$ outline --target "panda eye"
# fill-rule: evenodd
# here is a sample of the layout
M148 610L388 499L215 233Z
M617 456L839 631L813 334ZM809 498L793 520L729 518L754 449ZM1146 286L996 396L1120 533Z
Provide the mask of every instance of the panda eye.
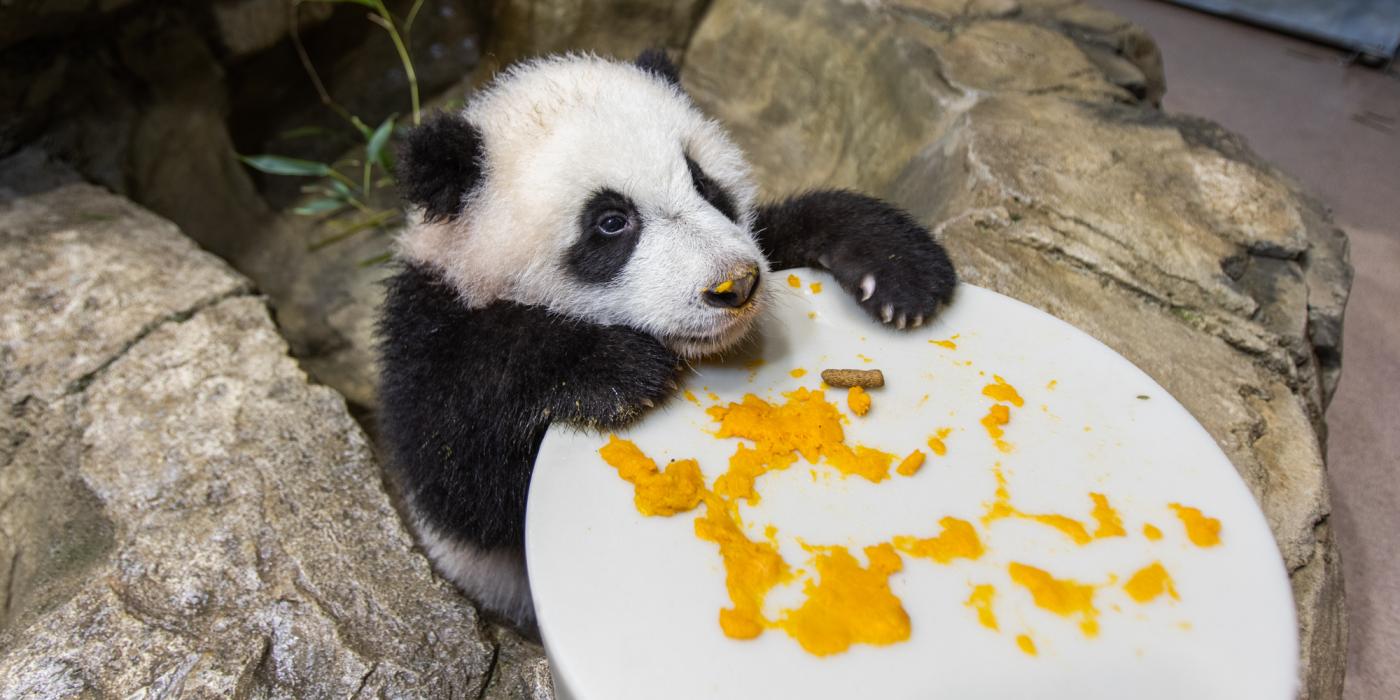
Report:
M594 227L601 233L605 235L612 236L622 233L627 227L629 223L628 217L621 212L615 211L609 211L601 215L597 220Z

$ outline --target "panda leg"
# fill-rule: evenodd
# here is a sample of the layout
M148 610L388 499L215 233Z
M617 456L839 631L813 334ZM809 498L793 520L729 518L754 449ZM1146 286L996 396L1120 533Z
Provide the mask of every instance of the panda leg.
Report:
M415 527L422 547L439 574L453 583L483 608L526 630L534 629L536 623L523 552L513 548L486 549L442 533L420 519Z
M951 301L958 277L948 256L928 230L903 211L877 199L840 189L808 192L759 208L755 228L760 245L775 269L805 266L825 268L830 271L845 291L853 296L876 320L901 328L917 326L932 318L939 308Z

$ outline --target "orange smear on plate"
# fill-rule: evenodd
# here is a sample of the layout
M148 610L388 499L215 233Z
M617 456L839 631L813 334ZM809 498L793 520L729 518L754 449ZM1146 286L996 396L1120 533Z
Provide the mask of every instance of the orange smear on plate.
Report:
M713 490L721 496L731 501L742 499L751 504L758 504L759 496L754 487L756 479L769 471L788 468L797 458L792 452L775 453L767 450L753 449L741 444L730 458L728 471L716 479Z
M805 602L798 608L786 611L777 624L812 654L822 656L843 652L855 644L887 645L907 640L910 635L910 620L900 601L889 588L889 577L902 569L902 561L889 543L864 548L870 565L863 568L844 546L810 547L817 554L813 562L817 576L816 581L809 579L804 585Z
M787 282L791 287L798 288L801 286L801 282L799 278L794 274L790 274L787 278Z
M1010 419L1009 408L1003 404L994 404L989 409L987 415L982 418L980 422L994 442L999 451L1005 453L1011 450L1010 444L1001 439L1004 435L1003 426L1009 423Z
M1037 656L1038 654L1037 649L1032 639L1028 635L1022 634L1017 636L1016 641L1019 648L1025 653L1030 656Z
M1147 603L1164 594L1168 594L1174 599L1179 600L1179 596L1167 571L1159 562L1155 562L1133 574L1124 586L1125 591L1138 603Z
M995 588L990 584L979 584L974 586L970 595L965 604L976 611L979 623L984 627L994 630L1000 629L994 612L993 605L995 594Z
M1061 616L1078 616L1080 620L1080 629L1088 638L1098 634L1098 611L1093 605L1094 587L1067 579L1057 579L1044 570L1021 563L1014 562L1009 565L1009 572L1013 581L1027 589L1038 607Z
M695 460L690 459L671 462L664 472L659 471L654 461L648 457L632 442L611 435L608 443L598 451L605 462L617 469L620 477L634 485L634 503L640 513L647 516L668 516L693 509L698 504L705 489L703 477Z
M795 368L788 373L794 378L800 378L806 375L807 371L803 368Z
M915 475L922 467L925 461L925 456L922 451L915 450L903 459L896 468L896 472L901 475L907 477Z
M893 538L893 545L901 551L912 556L928 559L944 565L955 559L962 558L973 560L980 558L985 551L977 532L970 522L946 515L939 521L943 529L938 536L931 538L918 538L910 536L897 536Z
M842 443L828 446L824 452L828 463L845 475L857 475L877 484L888 477L890 466L896 455L859 445L853 449Z
M930 449L936 454L940 456L945 456L947 452L947 448L944 441L951 432L951 428L939 428L934 435L929 437L927 443Z
M886 478L895 455L858 445L853 448L845 444L840 414L834 405L826 401L823 392L801 388L784 394L788 401L776 406L751 394L745 395L743 402L708 408L706 413L721 424L716 436L723 438L741 438L754 441L756 450L772 455L779 455L796 452L812 464L822 459L845 475L856 474L876 483Z
M1060 531L1071 539L1078 545L1085 545L1093 540L1082 523L1066 516L1054 514L1026 514L1016 513L1020 517L1035 521Z
M814 282L810 284L810 288L813 294L821 293L822 289L822 284L819 282Z
M755 542L747 537L724 501L711 493L705 497L706 515L694 521L694 530L697 537L718 545L726 573L726 587L732 606L719 611L719 624L725 635L737 639L752 639L762 634L766 622L762 610L768 591L792 577L788 567L774 546L766 542Z
M1009 385L1001 376L993 374L994 383L985 386L982 391L983 395L991 398L996 401L1000 402L1009 403L1017 407L1023 406L1024 401L1013 386Z
M1159 528L1149 523L1143 525L1142 532L1147 539L1151 541L1159 541L1163 536L1163 534Z
M1056 514L1037 514L1025 513L1012 505L1005 476L998 463L993 470L997 483L994 500L988 507L982 519L985 525L999 519L1013 517L1024 519L1039 523L1057 530L1066 535L1078 545L1089 544L1093 538L1083 523L1067 516Z
M1188 537L1192 543L1199 547L1212 547L1220 544L1221 522L1217 519L1206 516L1197 508L1185 506L1172 502L1169 506L1183 523Z
M1126 535L1120 516L1110 505L1105 495L1097 493L1089 493L1094 503L1094 507L1091 514L1097 523L1097 527L1093 535L1096 538L1121 537Z

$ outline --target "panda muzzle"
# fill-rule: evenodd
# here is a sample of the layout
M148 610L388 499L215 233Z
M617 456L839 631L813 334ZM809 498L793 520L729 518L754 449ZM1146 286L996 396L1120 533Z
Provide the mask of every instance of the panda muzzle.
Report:
M713 286L702 291L701 295L703 300L707 305L718 308L737 309L749 303L759 283L759 268L755 266L747 266L737 274Z

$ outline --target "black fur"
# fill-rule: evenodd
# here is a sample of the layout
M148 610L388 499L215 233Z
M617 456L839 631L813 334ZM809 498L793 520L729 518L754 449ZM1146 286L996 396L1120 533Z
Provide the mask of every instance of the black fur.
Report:
M687 155L685 159L692 179L692 184L701 197L732 221L738 223L738 213L737 208L731 195L709 177L694 160Z
M893 318L903 315L911 322L918 314L930 319L940 306L950 303L958 277L944 249L932 239L931 233L903 211L874 198L845 190L811 191L777 203L759 207L755 229L761 247L774 269L807 266L828 268L843 288L859 300L863 294L859 286L864 275L872 274L877 282L873 295L860 305L879 320L886 305L891 305Z
M411 130L399 150L397 172L404 196L407 200L424 209L426 219L430 221L450 220L461 213L466 196L479 182L484 157L480 131L459 114L444 112L433 117Z
M539 308L500 301L480 309L468 309L453 289L432 272L408 263L389 282L379 331L382 366L379 394L382 433L393 466L400 471L406 495L437 530L485 549L523 548L526 493L539 443L552 420L615 429L635 419L649 403L663 398L673 389L679 360L653 337L627 328L582 323Z
M680 86L680 76L678 67L673 63L665 51L659 48L650 48L641 52L634 63L639 67L664 79L669 83L678 87Z
M578 219L580 237L569 249L567 263L569 271L580 280L594 284L604 283L612 279L627 265L640 239L643 223L632 200L613 190L603 190L592 195L583 208ZM599 219L613 214L625 217L629 223L623 231L609 234L598 227Z

